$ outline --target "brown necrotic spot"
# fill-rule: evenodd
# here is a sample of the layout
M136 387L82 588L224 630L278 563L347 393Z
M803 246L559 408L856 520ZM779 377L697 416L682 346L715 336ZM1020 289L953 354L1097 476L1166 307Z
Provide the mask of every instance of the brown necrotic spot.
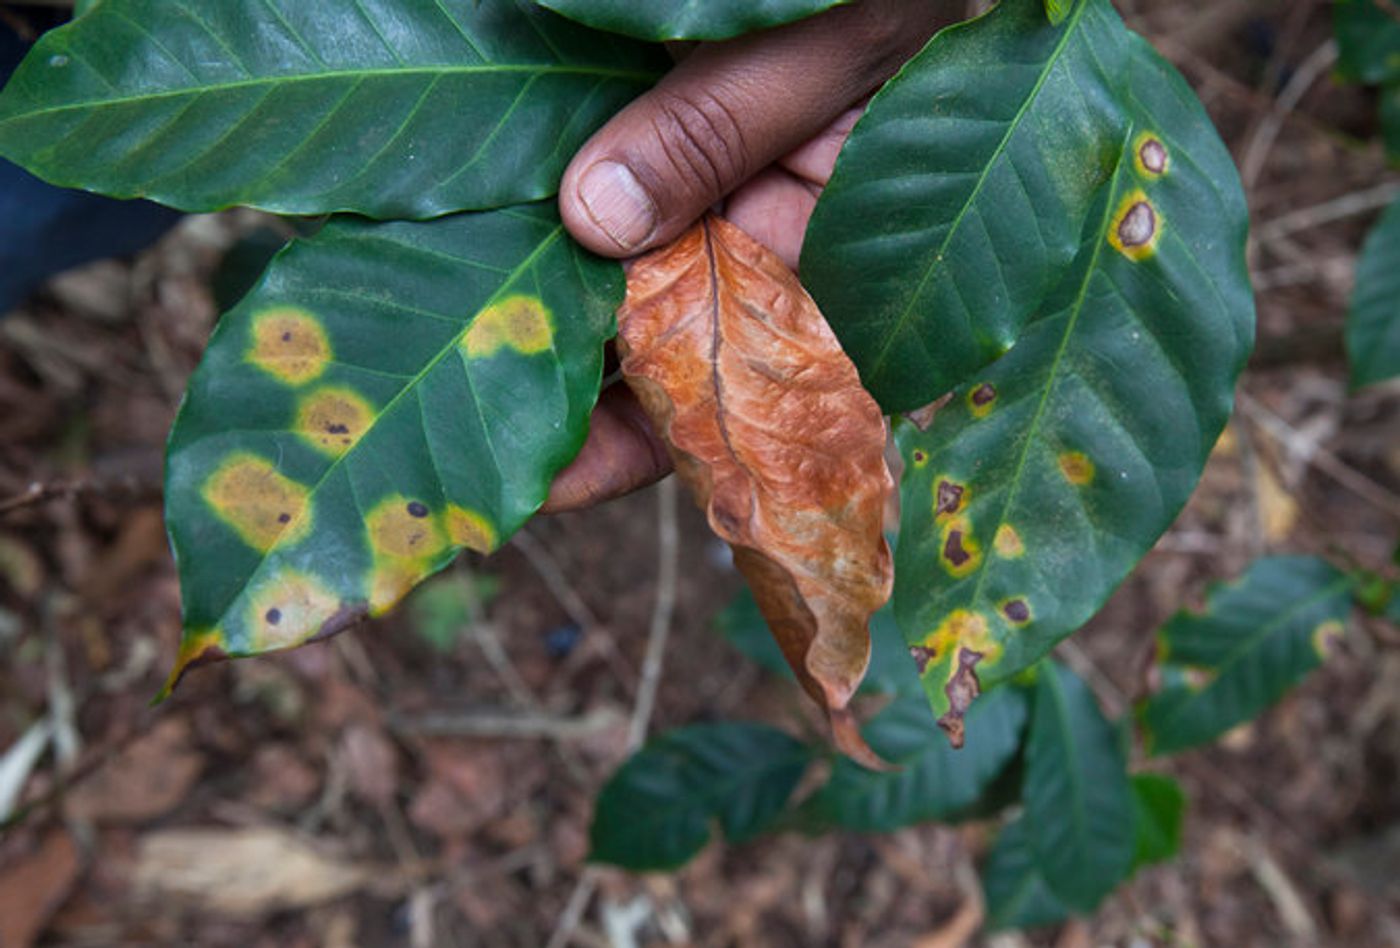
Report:
M927 462L928 456L926 452L917 449L912 452L912 462L917 466L921 466Z
M965 740L965 716L972 703L980 693L980 683L974 667L985 657L983 653L960 647L957 654L957 665L944 690L948 700L950 710L938 719L937 724L948 734L950 743L955 748L963 747Z
M945 540L943 554L944 558L956 568L964 565L971 559L971 555L963 545L963 531L956 529L949 531Z
M1150 242L1156 232L1156 215L1151 205L1146 200L1133 205L1118 227L1118 232L1121 243L1126 247L1140 247Z
M1136 262L1148 259L1154 252L1161 236L1162 223L1157 210L1142 190L1138 189L1125 196L1112 220L1108 241L1123 255Z
M913 660L920 675L923 675L934 658L933 652L929 649L922 646L912 646L909 650L910 655Z
M429 508L424 504L418 501L412 501L407 506L407 511L409 515L417 519L422 519L428 517L430 512Z
M993 409L997 400L998 392L995 386L990 383L982 383L971 389L967 397L967 404L974 417L979 419L987 416Z
M1029 604L1023 599L1017 598L1005 602L1001 607L1003 615L1012 623L1019 625L1029 622L1031 615Z
M1170 162L1169 153L1163 142L1153 134L1145 132L1136 139L1134 147L1135 160L1139 173L1150 178L1158 178L1167 172Z
M961 509L966 488L950 480L940 478L936 483L935 492L935 517L941 517L956 513Z
M265 615L265 619L269 624L276 625L281 622L282 616L281 610L275 607L268 610Z
M320 388L303 399L299 407L296 422L296 432L323 453L336 457L343 455L367 432L374 420L374 414L370 405L353 390L339 386Z

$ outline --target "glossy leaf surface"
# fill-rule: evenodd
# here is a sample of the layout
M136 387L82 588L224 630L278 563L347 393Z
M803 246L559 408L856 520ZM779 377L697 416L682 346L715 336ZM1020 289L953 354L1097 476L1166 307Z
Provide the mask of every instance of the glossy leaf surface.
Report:
M1180 612L1158 631L1159 661L1162 665L1163 689L1147 701L1140 716L1148 749L1155 754L1171 753L1212 741L1232 728L1257 716L1322 663L1335 641L1345 634L1345 623L1351 609L1353 578L1319 559L1302 555L1258 559L1238 581L1212 589L1204 613Z
M1051 662L1039 669L1027 742L1023 801L1032 850L1043 877L1058 899L1078 911L1089 912L1129 874L1135 850L1133 803L1124 753L1113 725L1105 719L1087 685L1067 668Z
M1334 28L1339 51L1338 70L1345 79L1374 84L1400 78L1400 11L1391 0L1336 0L1333 8Z
M852 0L645 0L537 0L541 5L579 22L598 29L653 41L698 40L721 40L803 19Z
M1010 353L957 390L926 432L902 423L897 434L905 462L895 595L896 614L920 663L929 700L952 725L981 682L1004 680L1037 660L1090 618L1171 523L1191 493L1231 410L1234 386L1252 344L1254 310L1244 260L1245 206L1233 163L1183 79L1140 39L1128 50L1136 124L1123 136L1121 160L1084 230L1078 259Z
M1026 820L1024 816L1005 826L999 833L982 871L983 888L986 901L989 928L993 930L1034 928L1058 923L1067 919L1071 912L1050 890L1036 862Z
M622 372L674 455L678 473L692 490L716 534L729 543L765 618L804 690L828 712L838 744L852 755L865 750L847 707L869 664L869 619L889 598L891 558L882 530L884 502L893 485L883 454L886 437L880 410L860 385L856 372L798 280L775 255L723 219L710 215L672 244L634 261L628 269L627 301L618 314Z
M728 722L693 726L668 732L631 757L607 783L597 801L591 832L591 859L638 871L675 869L698 853L710 839L712 825L717 823L730 841L748 840L766 829L780 813L813 757L810 749L780 731L758 724Z
M531 206L420 223L337 220L279 254L255 289L221 321L193 378L170 440L167 468L167 519L180 569L187 632L180 663L294 646L388 609L419 581L449 563L461 548L492 551L538 509L555 474L574 456L583 440L600 381L603 342L610 336L623 287L619 266L590 257L566 237L552 204Z
M916 693L898 697L862 730L874 752L902 768L893 772L873 772L844 757L835 761L830 779L804 807L805 814L824 824L862 832L887 832L923 822L956 820L966 814L1010 764L1021 744L1028 704L1024 691L1008 686L992 691L967 718L968 744L962 751L952 749L935 724L925 701Z
M497 207L554 194L564 166L593 130L650 84L666 66L652 49L585 29L520 0L133 0L105 0L78 19L42 37L0 96L0 153L53 183L124 197L145 196L193 212L243 204L295 215L347 210L375 217L427 218L458 210Z
M1356 286L1347 318L1345 338L1351 370L1351 384L1357 388L1400 376L1400 200L1388 208L1367 238L1357 265Z
M1134 810L1135 840L1134 869L1166 861L1174 857L1180 849L1186 802L1185 794L1178 782L1169 776L1149 773L1133 774L1131 781Z
M1117 83L1132 71L1127 54L1130 35L1107 0L1082 0L1058 27L1048 23L1042 0L1005 0L987 16L944 30L874 98L843 150L809 225L802 257L803 280L837 332L866 384L887 412L906 411L924 406L1007 351L1078 251L1082 227L1097 191L1114 169L1126 121Z

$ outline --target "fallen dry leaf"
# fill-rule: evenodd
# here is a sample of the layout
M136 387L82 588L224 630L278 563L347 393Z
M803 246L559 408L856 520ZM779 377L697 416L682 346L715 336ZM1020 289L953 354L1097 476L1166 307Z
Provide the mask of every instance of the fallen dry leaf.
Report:
M883 506L893 484L884 456L886 435L882 414L811 298L779 259L733 225L711 214L672 244L637 260L629 267L627 299L618 316L623 373L672 451L678 472L706 511L711 528L734 549L736 565L748 580L768 624L804 689L828 712L838 747L871 766L880 763L862 740L847 705L865 673L870 651L869 617L888 600L892 581L892 559L882 532Z
M152 832L142 838L134 870L135 888L141 897L149 899L175 899L199 910L243 917L255 917L271 911L310 907L339 898L369 883L372 870L324 855L289 832L272 827L238 829L188 829Z
M157 723L150 733L134 741L115 758L69 793L67 798L69 813L83 819L102 824L140 823L160 817L180 805L192 790L205 768L205 758L194 746L189 720L182 718L168 718Z
M64 830L55 830L48 835L34 852L0 874L0 948L27 948L34 943L55 911L69 895L80 871L79 852L71 836Z

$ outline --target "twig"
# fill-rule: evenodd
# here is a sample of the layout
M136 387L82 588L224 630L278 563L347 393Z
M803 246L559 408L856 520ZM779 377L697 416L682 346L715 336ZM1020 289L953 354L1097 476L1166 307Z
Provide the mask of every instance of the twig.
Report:
M1306 463L1316 468L1353 494L1400 521L1400 497L1344 462L1336 454L1319 444L1308 443L1304 448L1299 446L1299 436L1292 426L1241 390L1238 401L1242 412L1292 454L1303 457Z
M601 623L597 616L567 580L557 562L542 543L527 531L522 530L514 536L511 542L524 556L549 589L551 593L576 625L585 630L599 627Z
M518 713L495 711L467 712L432 712L412 716L390 715L387 723L392 732L400 736L431 737L467 737L521 740L528 739L546 739L556 741L574 741L594 736L620 723L617 712L599 709L580 717L564 717L534 712Z
M57 499L74 499L89 496L108 497L125 494L137 499L160 496L159 486L129 476L113 480L84 480L65 482L33 482L21 493L0 501L0 516Z
M1362 190L1348 193L1325 202L1291 211L1261 225L1255 229L1255 237L1260 243L1268 244L1290 235L1387 206L1400 196L1400 182L1390 181Z
M1293 112L1303 97L1320 77L1324 75L1336 60L1338 53L1336 42L1329 38L1311 53L1299 67L1280 93L1270 113L1260 124L1250 141L1241 164L1241 177L1246 190L1252 191L1267 163L1275 142L1288 115Z
M666 478L658 484L658 568L657 591L641 678L629 728L628 753L633 753L643 744L654 708L660 681L660 674L674 611L677 580L679 537L677 523L675 478ZM545 948L566 948L570 941L595 893L601 874L597 866L589 866L582 873Z

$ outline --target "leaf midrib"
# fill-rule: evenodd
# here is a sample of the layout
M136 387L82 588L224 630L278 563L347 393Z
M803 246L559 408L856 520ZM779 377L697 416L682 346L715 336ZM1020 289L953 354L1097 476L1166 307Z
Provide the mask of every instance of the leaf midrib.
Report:
M916 303L936 273L942 269L949 247L988 181L993 167L998 163L1032 107L1037 101L1050 75L1074 36L1091 2L1080 3L1063 28L1064 33L1049 57L1036 83L1009 124L1006 132L985 164L973 189L959 211L914 292L910 294L903 310L893 326L885 335L885 341L875 358L869 373L872 378L879 375L892 349L895 339L903 332L911 317Z
M519 64L483 64L479 65L445 65L331 70L240 79L227 82L189 86L140 94L93 99L16 112L0 118L0 125L53 115L190 96L200 96L251 88L280 87L301 83L424 76L439 79L448 76L485 74L521 74L534 78L545 75L578 75L645 83L655 82L659 75L651 72L579 65Z
M555 225L548 234L542 236L536 246L525 259L505 276L497 287L476 309L458 331L418 373L410 377L400 390L375 414L373 420L356 443L331 463L322 474L308 489L307 506L313 505L319 491L349 458L354 457L382 421L405 397L416 396L418 387L430 372L456 351L479 315L502 297L565 232L561 222ZM257 565L239 586L237 591L220 612L220 625L226 620L231 609L268 567L282 547L279 542L260 558ZM314 635L317 630L311 630L309 635Z

